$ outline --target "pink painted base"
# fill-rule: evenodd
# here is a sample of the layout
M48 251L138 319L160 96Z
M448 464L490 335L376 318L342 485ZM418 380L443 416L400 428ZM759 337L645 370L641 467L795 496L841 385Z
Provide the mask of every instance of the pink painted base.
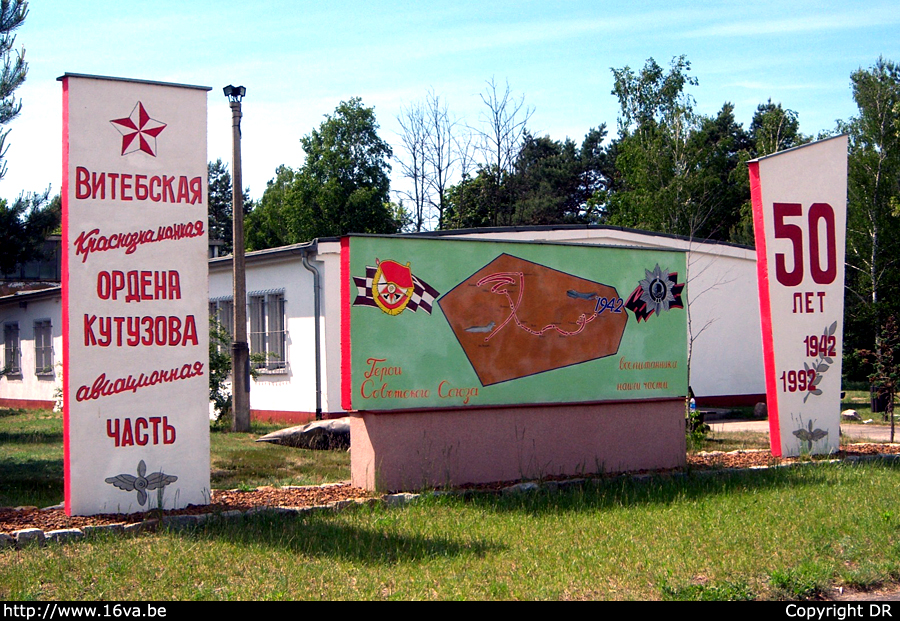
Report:
M685 428L685 403L683 399L649 402L474 409L424 412L358 413L351 418L351 475L353 485L376 491L406 491L463 484L539 478L550 475L571 475L680 467L686 463Z

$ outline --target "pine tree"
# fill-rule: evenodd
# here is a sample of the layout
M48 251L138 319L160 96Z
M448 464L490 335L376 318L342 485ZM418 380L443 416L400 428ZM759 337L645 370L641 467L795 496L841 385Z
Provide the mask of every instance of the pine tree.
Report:
M26 0L0 0L0 62L2 62L2 73L0 73L0 127L5 126L19 115L21 108L21 101L15 98L14 93L25 81L27 70L24 47L19 51L14 50L15 40L14 31L23 24L28 12L28 5ZM10 130L0 131L0 180L4 177L7 169L5 159L7 148L6 139Z

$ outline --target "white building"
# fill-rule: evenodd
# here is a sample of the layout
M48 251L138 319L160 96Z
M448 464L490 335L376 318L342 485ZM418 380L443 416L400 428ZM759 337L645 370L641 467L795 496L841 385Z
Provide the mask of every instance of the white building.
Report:
M45 289L26 291L0 298L0 328L2 332L2 346L0 350L0 367L5 372L0 381L0 407L23 408L31 407L52 408L55 400L55 393L61 382L62 340L61 291L59 285Z
M251 411L254 417L300 423L314 417L318 410L326 417L341 415L341 320L340 239L332 238L246 254L248 330L251 352L265 354L265 362L257 364L259 374L250 387ZM752 404L765 399L755 251L746 247L611 227L575 225L571 226L518 227L425 233L430 236L575 243L679 249L687 251L688 274L679 274L679 280L687 283L691 356L691 386L701 406ZM0 322L4 327L3 365L19 355L19 374L0 378L0 407L46 406L52 401L61 350L60 293L58 289L0 298ZM209 259L209 311L230 327L232 305L231 256ZM46 330L52 330L52 373L37 373L37 365L47 363ZM316 356L316 291L319 296L319 352Z

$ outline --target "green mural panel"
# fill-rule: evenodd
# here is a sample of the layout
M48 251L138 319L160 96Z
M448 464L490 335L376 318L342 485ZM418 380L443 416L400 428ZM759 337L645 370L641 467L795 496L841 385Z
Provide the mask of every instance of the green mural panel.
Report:
M687 352L685 254L672 251L601 246L393 237L351 237L343 252L349 252L349 276L345 273L349 304L350 365L344 367L344 405L354 410L374 410L552 403L570 403L681 397L687 393Z

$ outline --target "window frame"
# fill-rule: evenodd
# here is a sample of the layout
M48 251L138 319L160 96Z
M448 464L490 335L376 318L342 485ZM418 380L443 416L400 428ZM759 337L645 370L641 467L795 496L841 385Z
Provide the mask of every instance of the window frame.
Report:
M284 290L268 290L248 293L248 314L249 330L248 335L251 354L264 354L267 359L261 362L251 362L252 367L258 372L272 374L287 373L288 366L287 357L287 336L285 308L286 304Z
M50 318L37 319L33 322L34 332L34 347L35 375L41 377L54 376L54 360L52 322ZM47 364L41 365L40 363L49 361L49 365Z
M209 299L209 316L217 321L220 326L227 332L231 340L234 341L234 317L233 296L222 296ZM230 353L230 347L226 352L226 347L218 342L216 346L219 352L226 353Z
M21 363L21 336L18 321L3 323L3 365L2 369L7 376L22 376ZM12 356L13 362L9 362Z

